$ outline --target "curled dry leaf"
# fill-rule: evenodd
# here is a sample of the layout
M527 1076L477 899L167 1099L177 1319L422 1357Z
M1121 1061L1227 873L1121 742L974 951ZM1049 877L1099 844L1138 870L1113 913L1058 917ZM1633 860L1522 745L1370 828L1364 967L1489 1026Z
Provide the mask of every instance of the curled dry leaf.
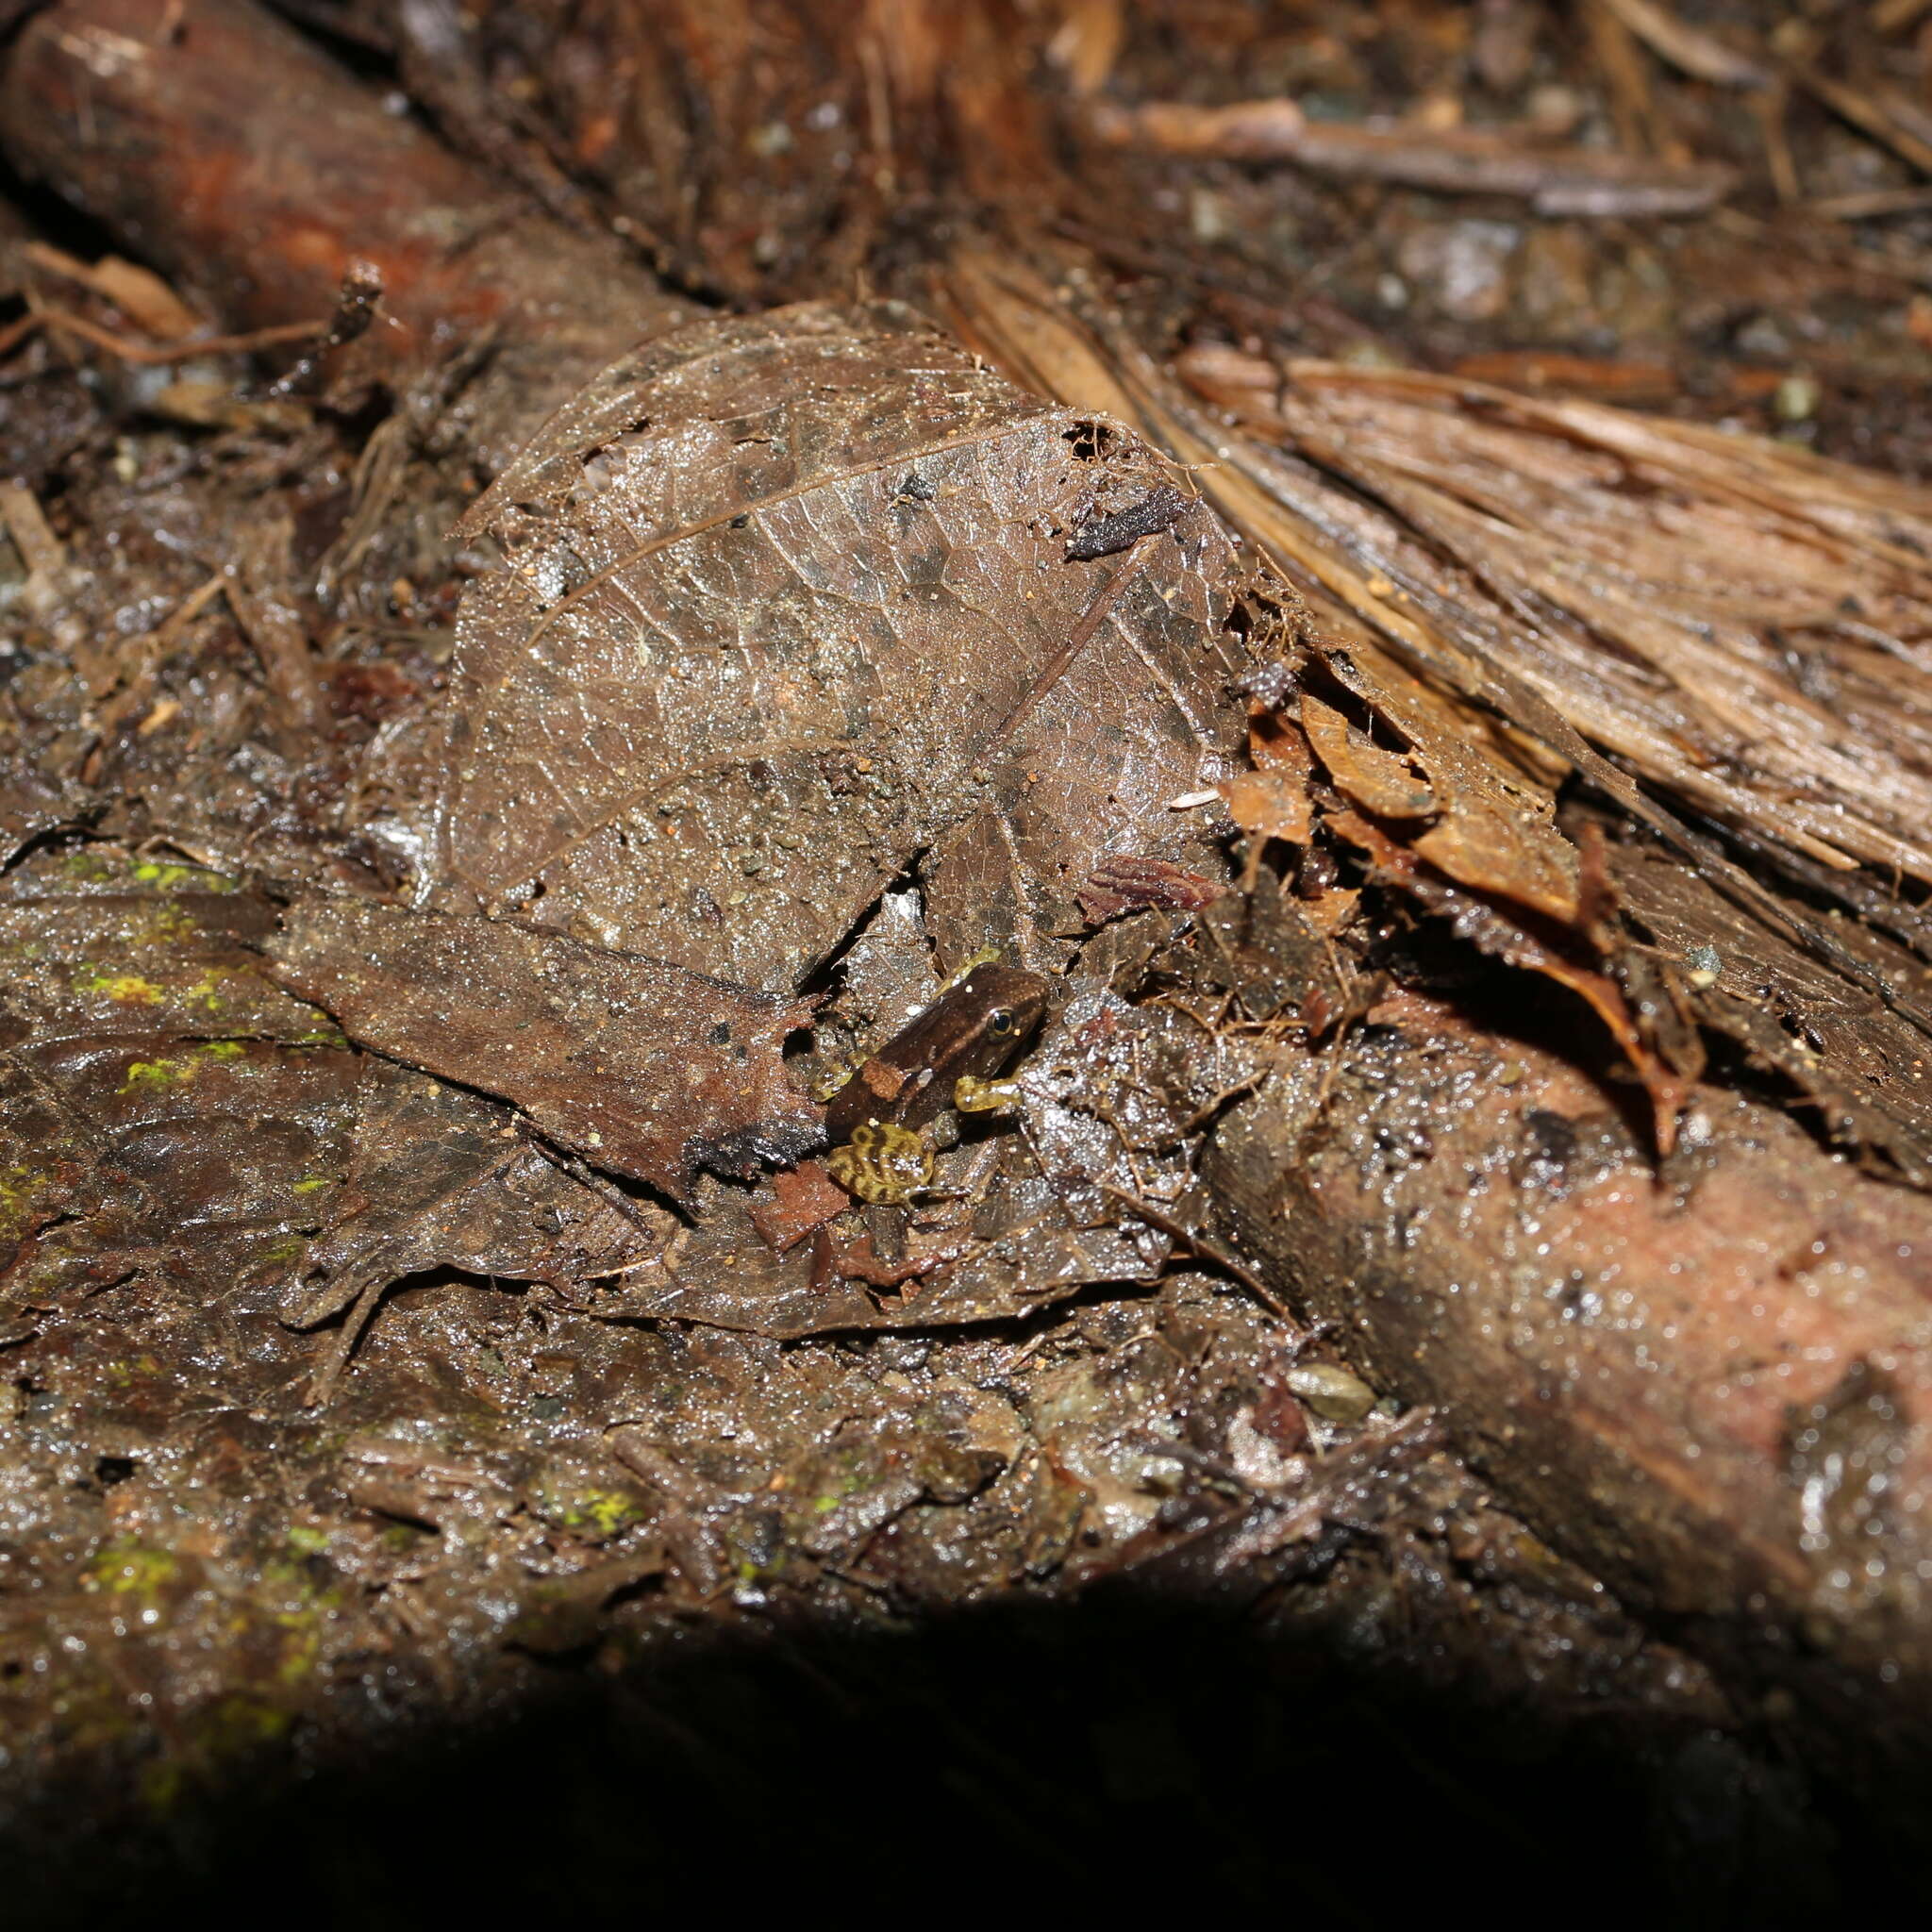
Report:
M1256 840L1279 839L1299 844L1307 842L1312 824L1308 787L1312 767L1307 741L1291 722L1277 718L1265 705L1256 704L1250 717L1249 749L1255 769L1224 781L1220 789L1231 817L1241 829Z
M1413 848L1397 842L1363 815L1348 810L1329 815L1330 830L1366 854L1383 883L1399 889L1434 915L1447 919L1458 936L1510 965L1541 974L1580 996L1596 1013L1628 1060L1650 1100L1657 1146L1668 1154L1676 1142L1678 1115L1692 1088L1691 1069L1674 1066L1642 1026L1617 979L1594 964L1583 964L1573 955L1589 947L1587 938L1574 930L1535 931L1512 908L1496 906L1476 892L1464 891L1417 863Z
M1132 910L1152 907L1195 911L1211 903L1220 895L1221 887L1215 882L1164 862L1124 854L1110 857L1095 869L1076 897L1091 923L1098 924Z
M1425 820L1409 834L1414 849L1457 883L1568 924L1579 918L1577 851L1554 823L1553 790L1509 759L1503 748L1478 732L1461 711L1382 654L1367 648L1325 649L1318 640L1313 646L1324 666L1351 694L1367 704L1381 726L1407 741L1406 758L1378 751L1357 733L1341 736L1318 723L1308 736L1339 790L1366 810L1397 820Z
M883 886L925 852L932 930L947 958L990 942L1035 952L1084 925L1077 891L1101 858L1123 849L1199 873L1218 869L1210 833L1165 807L1234 771L1242 718L1228 688L1241 648L1224 628L1236 577L1230 545L1198 500L1173 501L1173 472L1119 425L1024 394L900 306L812 307L700 325L651 342L608 370L558 414L470 511L462 529L499 535L509 568L472 588L461 610L441 858L445 886L484 905L767 988L792 988L840 942ZM1158 500L1144 534L1088 561L1069 557L1069 537Z
M1301 723L1311 748L1326 767L1338 789L1376 816L1407 821L1433 816L1439 808L1435 794L1402 756L1376 746L1339 712L1309 693L1301 700Z
M780 1057L786 1034L809 1023L810 1006L743 989L656 960L608 951L517 924L425 913L367 902L330 900L291 910L270 954L281 984L329 1010L358 1045L511 1101L544 1133L597 1167L643 1181L680 1200L690 1197L698 1169L744 1176L795 1159L822 1138L818 1111L792 1090Z

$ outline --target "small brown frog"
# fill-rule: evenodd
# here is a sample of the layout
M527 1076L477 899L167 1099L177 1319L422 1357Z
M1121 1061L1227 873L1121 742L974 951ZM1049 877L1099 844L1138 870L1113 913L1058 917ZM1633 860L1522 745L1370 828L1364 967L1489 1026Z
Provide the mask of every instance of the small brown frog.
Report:
M994 964L979 964L918 1014L829 1099L825 1124L834 1147L824 1163L832 1179L860 1201L880 1205L903 1204L931 1179L933 1153L920 1130L949 1106L964 1111L984 1111L1013 1104L1018 1095L1012 1084L993 1078L1039 1024L1046 1008L1049 982L1036 974Z

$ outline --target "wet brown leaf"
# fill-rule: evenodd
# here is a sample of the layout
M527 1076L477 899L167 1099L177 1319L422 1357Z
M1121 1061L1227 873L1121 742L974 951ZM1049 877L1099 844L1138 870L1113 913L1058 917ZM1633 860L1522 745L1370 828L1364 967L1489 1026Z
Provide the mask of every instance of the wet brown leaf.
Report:
M473 1092L381 1059L364 1062L355 1146L348 1172L328 1203L327 1220L284 1295L284 1318L291 1326L308 1329L349 1309L341 1339L318 1379L316 1393L324 1393L385 1288L407 1275L443 1266L515 1280L568 1284L618 1271L661 1245L670 1215L596 1192L566 1173L519 1131L510 1109Z
M819 1113L791 1090L780 1056L786 1034L809 1023L810 1008L654 960L604 950L522 924L408 911L370 902L332 901L291 909L270 953L282 984L332 1012L358 1044L513 1102L544 1133L596 1166L643 1181L678 1199L689 1197L699 1168L742 1175L794 1159L820 1137Z
M0 1305L50 1308L131 1279L182 1278L224 1289L285 1262L315 1220L315 1194L341 1172L354 1083L353 1060L325 1019L264 980L250 949L272 922L271 908L218 874L94 848L31 855L8 877L0 903Z
M1312 1035L1324 1034L1347 1006L1347 983L1334 947L1301 905L1284 893L1274 872L1258 869L1252 891L1226 894L1203 912L1199 925L1214 963L1207 968L1208 978L1228 986L1253 1019L1265 1020L1291 1006Z
M1158 529L1091 561L1068 559L1069 532L1152 500L1173 473L1118 425L1024 395L901 307L811 307L683 330L616 363L562 411L470 511L464 531L496 530L510 566L470 591L461 612L443 853L447 874L487 905L768 988L792 987L841 940L886 882L928 850L929 915L943 956L1079 932L1078 889L1100 860L1122 851L1202 873L1217 869L1210 835L1167 804L1232 774L1241 722L1226 686L1239 648L1223 630L1235 581L1231 552L1214 519L1192 498Z

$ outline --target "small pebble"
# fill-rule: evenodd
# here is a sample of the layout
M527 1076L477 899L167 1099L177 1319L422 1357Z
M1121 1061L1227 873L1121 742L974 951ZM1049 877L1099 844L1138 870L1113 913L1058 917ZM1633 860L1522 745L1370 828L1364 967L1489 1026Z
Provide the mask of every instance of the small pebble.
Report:
M1289 1370L1285 1378L1289 1390L1323 1419L1341 1424L1359 1423L1373 1408L1377 1401L1374 1391L1352 1372L1332 1363L1300 1363Z

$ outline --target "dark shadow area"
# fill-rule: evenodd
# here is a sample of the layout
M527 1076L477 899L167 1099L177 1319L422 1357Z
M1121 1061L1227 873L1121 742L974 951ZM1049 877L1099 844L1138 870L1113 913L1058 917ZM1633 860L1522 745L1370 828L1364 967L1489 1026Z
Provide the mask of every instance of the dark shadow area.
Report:
M179 1790L158 1810L115 1793L69 1792L14 1831L0 1867L11 1924L50 1927L226 1908L270 1923L408 1928L456 1919L612 1922L702 1907L708 1919L789 1912L800 1895L838 1916L969 1908L1158 1912L1167 1898L1190 1917L1260 1907L1291 1923L1366 1925L1426 1923L1451 1907L1515 1916L1560 1903L1564 1921L1708 1928L1835 1923L1916 1879L1861 1807L1836 1807L1805 1771L1713 1730L1655 1724L1609 1699L1600 1710L1487 1707L1418 1681L1419 1666L1363 1650L1346 1630L1274 1630L1111 1588L1076 1606L1003 1604L885 1636L747 1624L733 1640L664 1632L648 1660L610 1672L586 1654L558 1664L547 1690L494 1719L378 1741L360 1761L314 1764L300 1741L261 1754L221 1788Z

